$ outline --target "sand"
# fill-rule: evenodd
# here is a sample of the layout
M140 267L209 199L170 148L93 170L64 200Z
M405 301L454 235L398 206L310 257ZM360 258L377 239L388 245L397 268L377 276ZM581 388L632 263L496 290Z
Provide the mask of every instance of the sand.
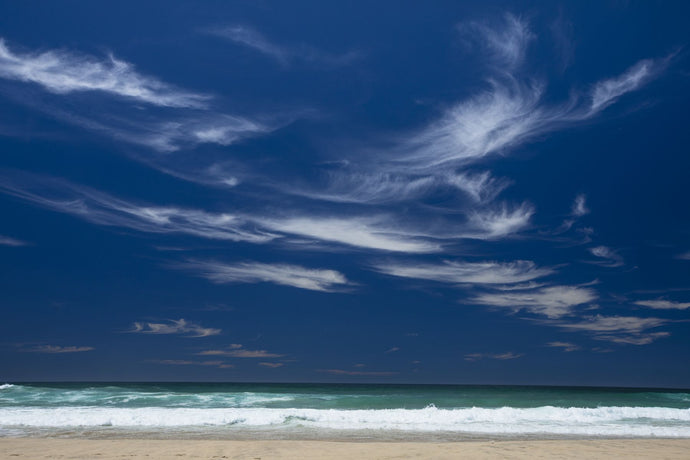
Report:
M137 440L120 439L112 440L48 439L42 438L0 438L0 459L145 459L247 459L251 460L282 459L418 459L422 458L437 459L596 459L690 459L690 439L648 439L511 441L471 441L438 443L430 442L347 442L315 441L284 441L280 440L260 441Z

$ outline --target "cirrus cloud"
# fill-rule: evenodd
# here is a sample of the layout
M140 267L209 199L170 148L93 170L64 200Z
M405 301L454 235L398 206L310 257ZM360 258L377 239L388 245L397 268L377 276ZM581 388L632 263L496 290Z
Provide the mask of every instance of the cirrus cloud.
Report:
M184 319L177 320L168 320L164 323L144 322L134 322L132 328L127 332L136 333L160 335L172 334L195 338L200 337L206 337L220 334L222 329L203 327L196 323L190 322Z
M214 261L189 259L185 262L169 264L174 268L181 269L219 284L232 283L255 283L266 282L303 289L327 292L333 292L348 286L351 284L343 274L334 270L322 269L311 269L295 265L283 264L271 264L252 262L225 263Z
M174 107L200 108L205 106L211 96L181 90L152 77L138 73L131 64L118 59L111 55L106 59L99 59L92 56L82 55L61 50L52 50L39 53L18 53L10 51L4 40L0 37L0 77L19 81L35 83L54 93L64 94L77 91L97 91L159 106Z

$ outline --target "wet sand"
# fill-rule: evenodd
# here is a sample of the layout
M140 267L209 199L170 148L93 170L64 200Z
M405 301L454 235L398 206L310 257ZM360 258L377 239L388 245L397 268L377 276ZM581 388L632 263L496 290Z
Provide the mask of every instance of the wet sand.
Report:
M0 459L148 459L246 459L255 460L278 459L417 459L421 458L440 459L595 459L690 459L690 439L640 439L509 441L419 442L356 442L277 440L255 441L148 440L136 439L96 440L29 438L0 438Z

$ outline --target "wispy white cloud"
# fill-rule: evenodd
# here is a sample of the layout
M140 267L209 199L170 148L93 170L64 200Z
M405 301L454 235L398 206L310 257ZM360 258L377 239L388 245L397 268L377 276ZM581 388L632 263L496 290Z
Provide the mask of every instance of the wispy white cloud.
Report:
M439 118L403 141L392 164L411 169L418 173L436 171L444 167L463 166L492 154L503 153L547 132L569 127L594 117L624 94L637 90L660 74L667 65L667 59L641 61L617 77L595 83L589 94L572 90L570 98L563 103L554 105L547 103L544 99L546 83L524 71L516 71L524 59L529 44L534 37L524 19L507 14L503 24L492 27L474 24L460 27L464 33L474 34L475 38L487 48L496 73L487 78L487 88L450 108Z
M400 350L400 348L398 347L393 347L383 352L386 354L388 354L396 352Z
M280 185L281 191L314 199L342 203L379 204L387 203L419 197L440 186L439 182L436 177L426 176L412 177L408 175L394 175L389 173L336 171L327 173L327 184L319 184L315 187L308 187L303 184L286 186Z
M581 321L554 321L549 323L569 331L584 331L592 334L595 339L624 344L643 345L649 344L658 339L669 336L671 334L663 331L653 332L649 332L649 329L653 329L668 323L668 320L657 318L648 318L617 316L609 316L596 315L583 318Z
M149 361L159 364L181 366L185 366L189 365L194 366L206 366L217 367L222 369L229 368L233 368L234 365L226 363L222 361L203 361L181 360L177 360L169 359L167 360L159 360Z
M680 310L684 310L690 308L690 302L681 302L671 301L663 299L656 299L652 300L645 300L635 301L634 304L647 307L654 309L667 309L671 310L675 309Z
M586 201L586 197L583 193L576 196L576 197L572 205L571 210L571 214L575 217L581 217L589 213L591 211L587 208Z
M466 193L477 203L484 203L492 200L503 190L509 185L509 181L505 179L498 179L492 176L490 172L486 171L480 173L474 173L462 172L443 176L447 183Z
M364 217L325 217L311 216L282 218L258 218L257 221L263 226L274 232L288 233L324 241L329 241L355 247L386 251L412 253L427 253L440 252L449 240L468 239L491 240L508 237L528 227L534 208L529 203L524 203L512 208L505 204L485 208L471 212L464 223L427 223L422 227L415 228L407 226L393 215L376 215Z
M203 327L198 324L182 319L177 320L168 320L164 323L142 322L134 322L132 327L128 332L134 333L167 335L168 334L183 335L187 337L192 337L196 338L217 335L221 333L221 329L213 328L207 328Z
M621 344L638 345L648 345L659 339L670 336L670 332L659 331L661 332L649 332L632 335L604 335L604 334L595 336L596 339L608 341Z
M93 121L75 117L69 119L84 127L103 132L107 135L126 142L145 146L161 152L172 152L185 148L191 148L201 144L215 144L223 146L228 146L246 138L274 131L275 127L249 118L218 113L173 116L152 122L138 120L134 122L130 120L108 120L107 124L98 124Z
M677 255L676 258L682 260L690 260L690 251L689 251Z
M586 204L586 196L583 194L578 194L572 204L569 218L564 219L560 226L553 231L552 234L559 235L568 232L576 223L578 219L590 212ZM585 236L584 243L588 243L591 239L589 236Z
M29 245L29 243L25 241L24 241L14 238L8 236L0 235L0 246L7 246L16 247L25 246Z
M527 203L524 203L519 206L511 209L504 205L496 209L487 209L480 211L473 212L469 218L469 229L464 233L463 237L489 240L502 238L518 232L528 226L531 218L534 213L534 207Z
M290 235L365 249L411 253L431 253L441 251L443 240L469 238L489 240L507 236L524 228L529 222L534 208L524 204L514 209L504 207L473 213L467 224L458 226L458 232L449 231L445 226L423 230L405 226L392 215L372 215L365 217L323 217L317 216L273 217L225 212L214 213L203 210L132 202L86 187L50 177L0 172L0 189L9 194L55 211L70 214L98 225L121 227L148 233L176 233L217 240L240 241L258 244L265 243Z
M402 145L402 155L398 157L401 167L418 171L430 172L445 167L462 165L521 143L550 124L552 119L558 119L568 109L561 109L552 114L546 113L539 105L543 92L543 85L535 84L523 86L513 82L509 87L495 81L490 83L490 89L452 107L440 118L407 139Z
M136 71L133 65L113 57L99 58L64 50L24 53L12 52L0 38L0 78L36 85L54 96L33 97L31 91L7 91L3 95L59 120L116 140L166 153L193 148L201 144L230 145L250 137L266 134L294 120L295 114L283 114L243 115L217 110L209 105L212 96L182 89ZM87 93L99 98L97 104L65 105L63 98L71 93ZM150 166L171 170L171 166L161 163L147 162ZM104 95L114 97L103 100Z
M50 92L64 94L73 92L96 91L108 93L113 95L159 106L171 107L204 108L210 97L204 94L185 91L163 82L153 77L142 75L135 70L133 65L118 59L111 55L105 60L86 55L81 55L61 50L52 50L39 53L17 53L10 50L0 37L0 77L39 84Z
M74 353L91 351L95 349L94 347L86 346L67 346L45 345L39 345L28 348L19 349L23 352L53 354Z
M64 122L125 143L142 146L163 153L170 153L183 149L190 149L202 144L230 145L247 138L269 133L293 119L291 115L266 117L261 120L239 115L234 115L208 110L175 110L152 114L143 108L127 106L118 108L124 115L116 115L110 112L86 112L77 107L73 112L49 103L32 104L27 97L18 101ZM158 164L148 160L148 165L164 170L171 159L160 157ZM172 171L174 163L166 168ZM142 162L149 157L141 157Z
M38 176L0 173L0 190L54 211L70 214L98 225L122 227L149 233L177 233L212 239L258 243L263 243L278 237L270 232L257 230L253 224L240 216L228 213L211 213L200 210L180 208L171 206L158 206L129 202L89 188L72 184L62 180Z
M285 187L288 192L301 193L312 198L333 201L372 203L406 200L426 195L442 188L454 185L477 201L487 201L487 197L495 197L506 183L487 180L491 177L472 176L462 169L490 155L503 154L545 133L573 126L593 118L623 95L638 89L661 73L666 65L667 59L641 61L617 78L602 81L594 85L591 94L573 90L569 99L560 104L550 104L545 101L546 84L533 76L501 72L487 79L487 88L450 107L440 117L415 132L401 136L383 151L373 155L369 151L358 168L347 167L328 174L329 181L324 190L298 190L294 187ZM505 28L489 33L490 29L471 27L490 46L506 67L521 61L532 36L522 19L509 16ZM580 217L587 213L584 195L579 195L574 205L573 216Z
M521 83L515 80L491 80L488 89L450 108L442 117L408 139L404 144L403 154L398 159L399 163L418 172L427 172L450 166L462 166L491 154L499 153L515 147L543 133L570 126L594 117L623 94L637 89L661 71L663 63L647 59L633 68L646 68L649 79L639 79L635 85L615 87L616 80L608 80L596 85L591 106L583 103L576 93L562 105L550 106L543 102L545 86L537 82ZM620 77L620 81L628 81L630 70ZM608 93L602 88L609 88Z
M360 53L352 51L342 54L330 54L308 45L288 45L275 43L253 28L243 25L233 25L231 26L209 29L208 33L228 40L256 51L272 59L285 66L295 63L303 63L331 67L338 67L347 65L361 57Z
M667 60L657 61L649 59L640 61L620 75L616 77L601 81L595 84L591 93L591 106L590 111L595 113L602 110L616 101L620 96L638 89L658 75L661 70L666 66Z
M261 366L271 368L278 368L284 366L284 363L268 362L259 362L258 365Z
M348 167L328 173L328 184L321 190L297 191L313 198L335 201L373 203L410 200L449 187L457 188L478 203L486 202L497 195L506 185L507 181L493 179L489 173L471 174L465 170L458 170L488 155L502 153L548 131L554 130L593 116L592 110L581 103L576 95L562 105L549 106L543 99L546 85L529 75L521 81L513 75L534 36L523 19L507 14L497 27L475 24L460 26L464 33L473 36L489 53L485 53L495 65L491 70L499 73L488 78L486 89L451 107L440 117L421 129L393 140L383 151L374 152L368 151L358 166ZM296 187L287 186L288 191L296 192Z
M287 64L291 56L291 52L283 47L273 43L266 39L263 35L251 28L244 26L236 25L217 29L213 29L209 32L217 36L222 37L255 50L272 58L278 61L282 64Z
M551 39L554 50L556 53L556 60L559 65L559 69L562 73L570 66L573 60L575 47L577 42L574 36L574 28L573 23L565 19L562 9L557 17L550 25Z
M534 262L522 260L505 263L491 261L481 262L464 262L447 260L438 264L422 263L413 263L391 262L374 264L374 269L382 273L400 277L422 279L437 281L447 283L459 284L463 283L496 285L521 283L550 275L555 271L551 268L540 268Z
M476 353L466 354L464 358L467 361L475 361L483 359L487 359L506 360L516 359L524 356L524 354L512 352L507 352L505 353Z
M571 352L579 350L581 348L577 345L569 342L556 341L547 343L547 347L561 348L566 352Z
M463 303L477 304L498 307L505 307L516 311L523 310L536 314L543 315L549 318L560 318L571 314L576 306L592 302L597 299L597 294L593 289L576 286L547 286L528 291L509 291L482 293L463 301Z
M433 221L408 225L391 214L375 214L364 217L360 216L337 217L312 215L282 218L257 218L257 223L273 232L294 234L302 237L337 243L358 248L410 253L430 253L442 251L444 245L453 240L467 239L493 240L509 237L528 227L534 211L534 207L526 202L514 207L503 204L496 206L488 206L469 212L464 222L443 222L436 216Z
M624 261L622 257L615 251L608 247L604 246L598 246L589 249L589 252L593 255L603 260L592 261L590 262L601 266L610 267L619 267L624 265Z
M457 30L465 37L475 42L483 50L483 57L489 57L490 62L501 70L508 71L513 70L522 65L529 43L537 37L532 33L526 20L510 14L504 14L500 26L490 26L484 23L475 22L458 24Z
M441 251L441 245L434 239L436 235L414 230L407 230L390 215L359 217L324 217L311 216L283 218L225 212L214 213L203 210L132 202L86 187L55 178L14 172L0 171L0 190L6 193L55 211L70 214L98 225L121 227L148 233L176 233L217 240L240 241L258 244L265 243L290 235L305 237L328 243L336 243L359 248L412 253L425 253ZM438 235L439 238L453 238L457 235Z
M259 222L272 231L292 234L324 241L328 241L355 247L388 251L412 253L425 253L441 251L440 245L425 238L418 233L404 229L399 222L395 225L390 224L396 220L391 216L355 217L324 217L306 216L281 219L260 219Z
M278 358L284 356L283 354L272 353L265 350L253 350L244 348L242 344L232 344L226 348L222 349L207 350L197 353L198 355L205 356L222 356L236 358Z
M266 282L303 289L327 292L334 292L343 289L351 284L342 273L334 270L305 268L301 266L284 264L269 264L254 262L243 262L231 264L214 261L189 260L185 262L170 264L174 268L178 268L207 279L215 283L255 283Z
M538 289L547 285L547 283L533 282L528 282L526 283L512 284L508 284L492 286L492 288L501 291L521 291Z
M480 204L491 201L510 184L509 180L493 177L489 171L477 172L464 171L458 172L441 171L423 175L416 175L410 171L399 171L395 173L381 171L377 172L375 167L362 171L350 168L345 164L342 168L326 172L325 182L312 186L302 184L280 185L281 191L314 199L342 203L375 204L384 204L423 198L434 193L460 191L473 203Z

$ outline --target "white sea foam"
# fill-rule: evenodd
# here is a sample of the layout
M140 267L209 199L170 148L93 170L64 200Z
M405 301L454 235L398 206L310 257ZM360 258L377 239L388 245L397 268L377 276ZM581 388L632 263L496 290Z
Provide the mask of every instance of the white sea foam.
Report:
M655 407L560 408L546 406L537 408L484 408L440 409L433 407L422 409L346 410L255 408L119 408L85 407L34 408L26 407L0 408L0 427L91 427L108 426L125 428L160 427L227 426L233 429L267 427L271 428L302 427L317 429L358 430L362 429L416 431L420 432L447 431L462 433L524 434L539 433L562 435L640 436L690 437L690 409L679 409Z
M3 384L0 389L12 389L21 391L6 392L0 395L0 403L19 407L28 401L33 406L95 406L126 407L147 406L175 408L180 407L194 407L198 408L217 407L260 407L264 405L278 403L286 403L295 399L295 395L289 394L260 393L248 392L225 392L191 393L168 391L123 391L119 388L114 388L58 389L47 387L37 387Z

